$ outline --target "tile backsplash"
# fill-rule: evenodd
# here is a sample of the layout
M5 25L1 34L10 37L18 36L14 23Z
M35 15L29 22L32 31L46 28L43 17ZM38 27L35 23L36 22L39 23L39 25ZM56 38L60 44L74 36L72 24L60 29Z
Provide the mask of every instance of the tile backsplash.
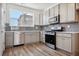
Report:
M79 23L71 23L67 24L59 24L51 25L40 27L40 26L28 27L19 27L18 31L19 30L24 30L22 31L27 30L45 30L43 31L47 30L51 30L51 27L56 27L61 26L65 28L64 31L67 32L79 32ZM5 27L6 32L7 31L10 30L10 25L9 27ZM15 28L17 27L12 27Z
M56 27L61 26L65 28L64 31L67 32L79 32L79 23L71 23L67 24L59 24L46 26L45 25L44 30L51 30L51 27Z

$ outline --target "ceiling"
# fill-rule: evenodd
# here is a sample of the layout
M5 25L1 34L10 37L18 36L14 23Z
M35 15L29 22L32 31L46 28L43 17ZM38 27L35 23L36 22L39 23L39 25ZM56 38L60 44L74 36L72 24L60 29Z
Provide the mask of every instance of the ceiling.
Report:
M31 8L43 10L46 9L55 4L56 3L25 3L23 4L22 2L23 5Z

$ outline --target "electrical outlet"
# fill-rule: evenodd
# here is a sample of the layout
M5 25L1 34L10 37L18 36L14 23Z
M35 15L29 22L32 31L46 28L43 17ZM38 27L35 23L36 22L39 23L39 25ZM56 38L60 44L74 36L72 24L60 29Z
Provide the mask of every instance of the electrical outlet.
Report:
M70 28L70 25L67 25L67 28Z

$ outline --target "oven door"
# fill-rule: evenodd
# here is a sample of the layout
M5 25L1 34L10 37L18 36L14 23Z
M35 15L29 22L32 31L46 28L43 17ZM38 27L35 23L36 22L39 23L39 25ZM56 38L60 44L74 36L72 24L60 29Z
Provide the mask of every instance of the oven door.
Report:
M45 42L47 46L53 49L56 49L56 35L45 34Z
M55 45L56 43L56 39L55 35L53 35L45 34L45 42L48 43Z

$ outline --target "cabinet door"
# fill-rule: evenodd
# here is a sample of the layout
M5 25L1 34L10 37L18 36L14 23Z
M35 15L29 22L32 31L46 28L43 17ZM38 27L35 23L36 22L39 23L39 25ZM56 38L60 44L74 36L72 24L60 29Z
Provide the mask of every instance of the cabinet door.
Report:
M67 18L68 13L67 9L68 11L67 7L68 9L67 4L68 3L63 3L61 4L60 5L60 22L66 22L68 17Z
M39 42L39 32L35 32L36 35L35 36L36 39L35 42Z
M52 9L51 7L49 11L50 11L49 15L50 17L54 17L55 15L55 11L56 7L55 10L53 6Z
M68 3L68 17L67 21L70 22L75 21L75 4L73 3Z
M31 35L31 39L32 37L31 41L34 42L39 42L39 32L32 32Z
M34 25L39 25L40 24L39 21L39 13L38 12L34 14Z
M24 43L27 44L31 42L31 35L30 37L31 34L29 32L25 32L25 39Z
M57 48L63 49L63 37L57 37L56 40L56 44Z
M43 25L43 13L40 13L39 15L39 19L40 25Z
M20 35L20 44L24 44L24 41L25 37L24 32L21 32Z
M63 37L57 37L56 44L57 48L59 48L69 52L71 52L71 38Z
M49 19L48 18L49 14L49 10L47 10L43 12L43 25L48 25L49 23Z
M25 32L25 44L37 42L39 41L39 32Z
M55 12L54 16L58 16L58 6L57 4L54 8L54 14Z
M6 45L5 43L7 49L7 47L12 47L14 43L13 44L14 40L14 38L13 40L14 36L13 32L6 32L5 35L5 41Z
M64 50L69 51L67 52L71 52L71 38L63 38L64 40Z

